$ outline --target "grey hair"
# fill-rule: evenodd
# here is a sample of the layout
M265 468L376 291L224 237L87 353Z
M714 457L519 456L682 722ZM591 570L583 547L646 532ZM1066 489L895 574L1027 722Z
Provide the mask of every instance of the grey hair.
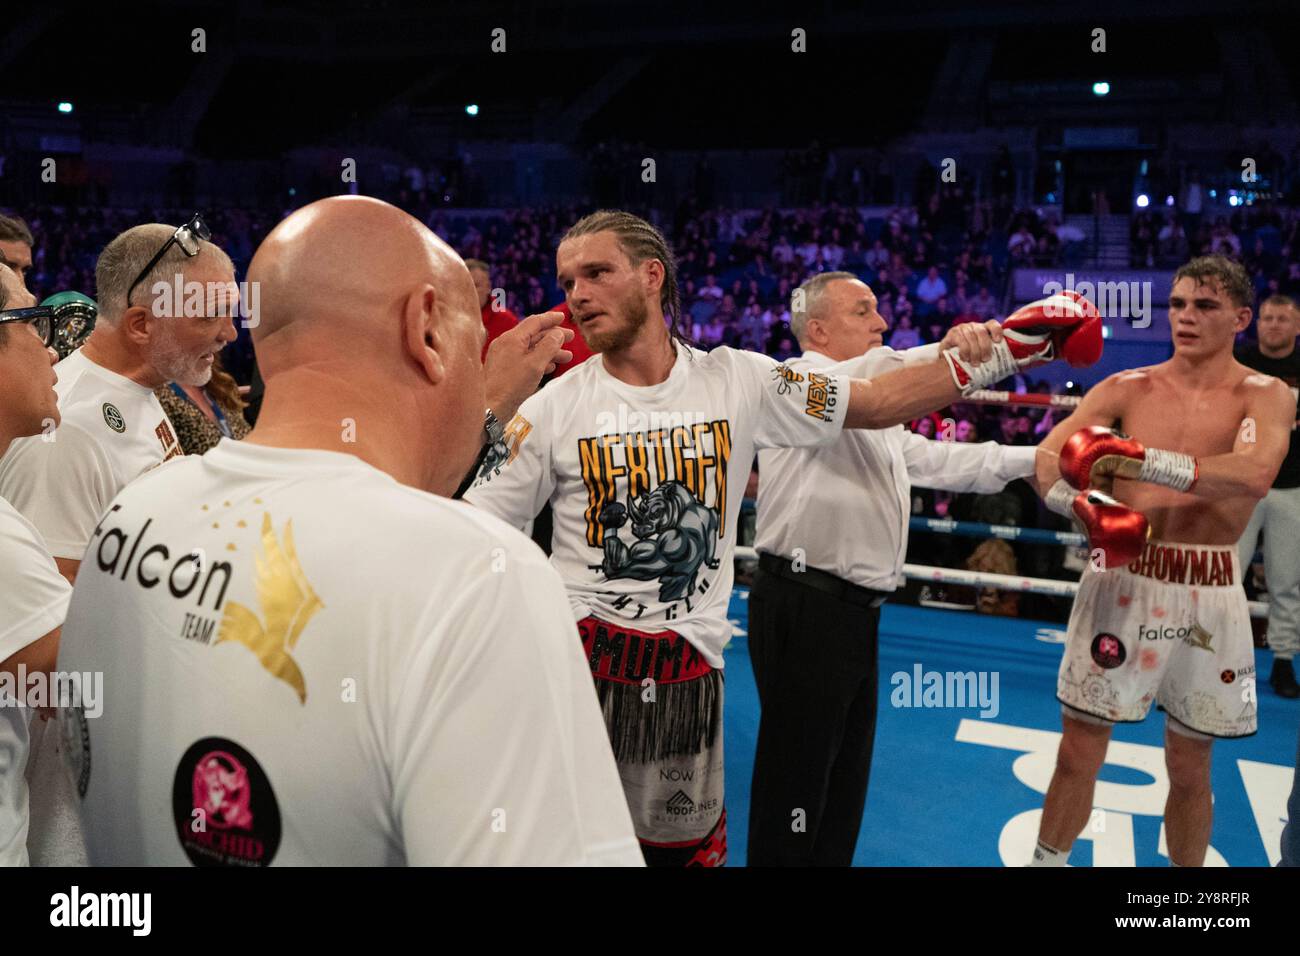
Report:
M176 230L175 226L159 223L148 223L131 227L111 240L101 253L95 266L96 298L99 305L99 320L114 326L128 307L127 296L129 289L141 271ZM214 257L233 272L233 263L225 252L211 242L203 241L198 254L191 258L177 245L173 244L162 258L138 284L136 289L148 291L158 281L171 282L178 273L184 275L192 266Z
M791 310L791 330L797 340L802 344L804 340L809 319L814 316L826 287L832 282L841 279L858 280L858 276L852 272L842 271L821 272L808 279L798 287L792 295ZM801 304L802 308L796 308L796 304Z

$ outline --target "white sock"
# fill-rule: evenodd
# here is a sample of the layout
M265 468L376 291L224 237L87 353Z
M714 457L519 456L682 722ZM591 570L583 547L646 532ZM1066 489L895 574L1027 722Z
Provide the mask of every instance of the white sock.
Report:
M1066 867L1069 854L1068 851L1062 851L1054 848L1039 840L1034 851L1032 859L1028 866L1045 868L1050 867Z

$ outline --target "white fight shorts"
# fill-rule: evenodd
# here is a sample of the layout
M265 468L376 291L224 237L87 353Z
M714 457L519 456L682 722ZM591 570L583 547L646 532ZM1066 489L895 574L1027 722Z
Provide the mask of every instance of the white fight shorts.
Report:
M1083 574L1070 618L1066 646L1058 677L1058 700L1068 708L1111 722L1143 721L1154 699L1184 728L1213 737L1234 738L1257 732L1254 650L1248 607L1238 571L1235 546L1216 547L1149 541L1141 558L1124 567L1098 572L1089 567Z

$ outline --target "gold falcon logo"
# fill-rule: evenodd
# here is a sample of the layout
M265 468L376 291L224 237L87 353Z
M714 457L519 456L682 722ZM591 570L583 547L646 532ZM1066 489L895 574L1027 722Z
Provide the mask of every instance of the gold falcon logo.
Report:
M252 652L267 671L293 688L304 705L307 694L303 675L290 654L309 620L323 605L305 577L295 552L291 520L285 524L283 549L275 534L269 513L264 513L261 534L263 554L256 559L256 590L262 613L262 620L245 606L233 601L227 604L215 645L227 641L242 644Z

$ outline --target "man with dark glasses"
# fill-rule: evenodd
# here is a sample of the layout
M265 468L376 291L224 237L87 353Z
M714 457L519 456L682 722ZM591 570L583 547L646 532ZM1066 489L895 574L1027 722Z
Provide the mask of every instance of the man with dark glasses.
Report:
M29 325L47 349L53 347L57 332L54 308L49 306L33 306L29 307L0 310L0 325L19 323ZM0 264L0 266L11 272L7 265Z
M28 687L27 675L55 670L60 632L72 590L60 574L39 532L0 496L0 637L0 671L11 676L17 687ZM50 431L60 423L53 366L56 355L49 347L55 333L52 309L34 308L35 301L13 269L0 264L0 418L0 455L16 440ZM54 726L32 715L32 711L9 700L0 700L0 752L9 752L10 760L0 762L0 866L19 866L28 863L29 797L26 776L27 756L34 734L38 739ZM33 804L41 802L42 795L36 792Z

